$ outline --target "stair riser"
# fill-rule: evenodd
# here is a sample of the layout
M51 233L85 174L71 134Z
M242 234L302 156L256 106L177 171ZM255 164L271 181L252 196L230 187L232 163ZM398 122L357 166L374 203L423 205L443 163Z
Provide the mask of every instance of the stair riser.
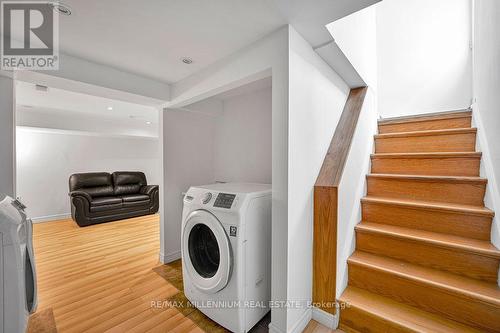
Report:
M389 236L377 233L356 231L356 249L362 251L392 258L453 273L480 280L496 283L498 274L499 260L494 258L454 248L446 248L423 242Z
M474 152L476 143L476 135L473 131L469 133L463 133L440 135L412 136L402 137L375 138L375 147L376 153L407 153L430 152Z
M350 333L366 332L367 333L391 332L398 333L414 333L415 331L411 329L403 327L397 323L388 321L384 319L355 307L350 306L340 311L340 318L339 329L345 332Z
M492 218L487 216L471 215L446 211L431 210L419 209L367 202L362 202L362 213L363 221L397 226L429 231L483 240L490 240L490 234Z
M383 272L367 267L356 264L349 263L349 285L364 289L422 309L426 311L432 312L473 327L488 331L496 332L500 332L500 318L499 313L500 309L492 305L476 299L467 298L462 295L429 284L422 281L414 281L404 277L400 277L388 272Z
M479 176L480 168L480 158L461 158L457 157L449 158L376 158L372 158L372 173L393 174L427 175L444 176Z
M420 131L431 130L452 129L457 128L471 128L471 116L465 116L465 117L445 119L440 119L423 121L409 122L407 123L379 124L378 128L380 134L392 133L405 132Z
M440 182L426 181L407 179L393 179L389 178L367 177L368 195L388 198L405 199L453 203L480 206L484 206L484 199L486 184L470 183L460 183L452 181L448 182Z

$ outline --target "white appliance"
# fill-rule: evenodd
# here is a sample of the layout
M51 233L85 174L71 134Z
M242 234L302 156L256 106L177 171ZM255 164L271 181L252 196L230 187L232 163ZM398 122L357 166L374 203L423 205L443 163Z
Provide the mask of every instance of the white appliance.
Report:
M0 302L0 333L24 333L27 328L29 314L33 312L36 308L37 302L36 277L32 239L32 222L28 219L24 210L26 208L22 203L7 196L0 196L0 289L1 293Z
M184 197L184 205L182 223L182 252L184 291L188 300L210 318L232 332L239 333L248 332L269 310L269 303L271 296L271 185L263 184L225 183L190 188Z

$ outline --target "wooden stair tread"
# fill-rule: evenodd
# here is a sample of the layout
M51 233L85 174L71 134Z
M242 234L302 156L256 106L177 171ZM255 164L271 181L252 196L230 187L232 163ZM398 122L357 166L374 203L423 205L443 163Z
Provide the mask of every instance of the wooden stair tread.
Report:
M381 197L368 196L363 198L362 197L362 202L368 202L384 204L389 205L404 206L409 208L424 209L433 210L448 211L465 214L486 216L493 217L495 212L485 207L476 206L451 203L443 202L436 202L416 200L406 199L385 198Z
M470 238L466 238L442 233L438 233L416 229L411 229L397 226L368 222L362 222L356 226L356 232L366 232L382 234L386 236L428 243L436 246L454 249L490 257L495 258L500 260L500 251L488 241L479 240Z
M477 132L477 128L459 128L455 129L433 130L405 132L390 133L382 134L376 134L374 139L382 139L393 138L410 137L427 136L442 135L465 134L471 133L476 134Z
M489 283L434 269L409 263L391 258L376 255L360 251L355 251L348 260L348 263L368 267L372 269L386 272L392 275L398 276L408 280L416 281L445 290L450 293L457 294L468 299L479 300L492 306L497 307L500 314L500 287L495 283Z
M419 309L370 292L353 286L348 286L341 296L339 300L354 307L390 322L396 323L401 326L419 332L438 333L481 332L456 322L445 319L437 315L426 312Z
M476 158L480 159L482 156L482 152L426 152L422 153L379 153L371 154L371 158L388 158L386 159L395 158L411 158L415 159L446 158Z
M472 111L468 110L458 110L454 111L450 111L435 113L408 116L388 118L378 120L379 125L408 123L428 121L437 120L443 120L448 119L468 117L472 117Z
M376 174L401 174L443 176L457 176L480 177L480 167L482 152L466 151L446 152L439 150L427 153L425 149L421 151L407 151L401 149L395 151L382 153L378 152L370 155L371 161L371 173Z
M479 177L459 176L444 176L422 175L416 175L394 174L375 174L371 173L367 175L367 178L393 179L396 180L406 180L428 182L456 183L481 184L486 184L488 179Z

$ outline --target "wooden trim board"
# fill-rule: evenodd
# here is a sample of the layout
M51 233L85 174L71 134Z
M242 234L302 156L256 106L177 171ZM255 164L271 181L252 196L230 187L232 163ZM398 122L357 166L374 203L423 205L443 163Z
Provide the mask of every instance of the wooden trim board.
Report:
M321 304L320 309L330 314L336 314L335 304L336 298L336 258L337 228L338 188L347 158L368 87L364 87L351 90L322 166L314 188L314 222L313 265L313 302Z

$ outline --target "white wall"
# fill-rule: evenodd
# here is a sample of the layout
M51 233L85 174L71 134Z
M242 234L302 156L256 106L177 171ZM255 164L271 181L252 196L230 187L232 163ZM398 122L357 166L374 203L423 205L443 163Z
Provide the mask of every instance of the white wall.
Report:
M215 95L221 92L261 78L268 77L272 72L272 217L273 221L272 232L272 299L277 300L287 300L287 247L288 211L287 207L288 199L288 26L285 27L265 37L253 44L212 65L196 74L177 83L172 86L171 102L166 104L165 107L178 108L196 102ZM283 332L287 330L287 310L282 308L273 308L272 313L271 331ZM170 232L166 226L163 231L166 240L161 245L161 250L164 254ZM169 185L167 179L163 185L167 189ZM162 225L167 226L167 222L162 220ZM164 162L169 163L166 155Z
M16 116L16 126L43 128L63 129L67 130L98 133L104 133L108 135L114 135L137 136L158 138L158 121L147 123L145 118L135 119L130 119L128 115L124 114L122 118L112 117L107 117L103 115L98 116L79 112L72 112L62 109L55 110L39 108L26 109L18 106ZM155 114L154 118L158 118L157 111L153 109Z
M15 191L13 177L14 179L14 84L12 78L1 76L0 74L0 194L4 194L14 196Z
M500 139L500 96L498 91L500 86L500 38L499 34L500 28L500 3L496 0L474 0L474 92L475 102L473 106L473 115L475 124L478 128L479 150L483 152L482 167L482 175L488 178L488 183L485 203L489 207L497 211L492 228L492 240L495 245L500 248L500 149L499 143Z
M378 97L379 113L384 117L397 116L468 108L471 104L472 90L472 72L470 42L471 37L470 0L383 0L377 7L378 86Z
M370 6L334 22L330 23L327 28L334 39L336 43L368 87L369 86L375 93L377 90L378 79L377 72L377 33L376 6Z
M180 258L181 234L181 221L183 205L182 195L190 186L214 183L214 135L216 120L214 116L180 110L168 110L163 112L163 126L164 140L163 145L164 171L164 215L162 219L165 232L163 236L165 244L163 244L160 256L163 262L169 262Z
M28 207L28 213L33 220L47 220L67 217L70 213L70 204L68 194L68 179L71 174L83 172L108 172L128 170L145 172L149 184L159 184L161 179L160 174L159 145L158 138L115 137L95 134L83 135L77 132L58 130L37 129L17 127L17 194Z
M224 100L222 104L223 112L217 119L215 135L214 166L215 179L220 181L233 182L251 182L271 184L272 172L272 95L271 88L237 96Z
M377 122L376 101L374 92L369 88L365 99L351 144L338 191L338 214L337 237L337 262L336 297L338 298L346 288L348 280L347 260L355 249L355 227L361 220L361 199L366 193L366 176L369 172L370 168L370 155L373 151L374 142L373 137L377 131Z
M313 193L314 185L345 103L350 89L341 78L318 56L307 42L294 30L290 27L289 62L289 122L288 149L289 153L288 172L288 299L298 301L312 301L312 296ZM301 332L303 327L297 326L307 322L311 315L310 309L305 308L289 309L287 332Z

